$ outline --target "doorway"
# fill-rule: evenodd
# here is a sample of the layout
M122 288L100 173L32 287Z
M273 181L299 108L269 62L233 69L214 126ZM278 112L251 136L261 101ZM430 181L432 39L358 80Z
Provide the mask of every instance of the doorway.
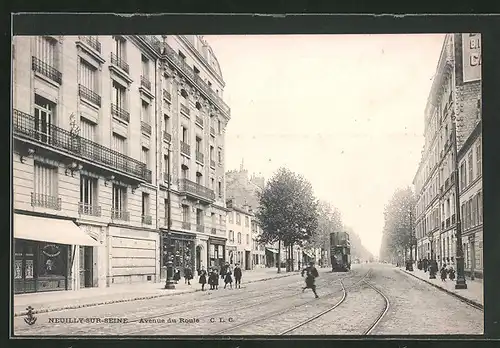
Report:
M250 251L245 251L245 270L251 270L252 262L251 258L251 254Z
M93 287L93 247L85 246L80 246L79 250L80 250L79 256L80 264L80 288L86 288Z

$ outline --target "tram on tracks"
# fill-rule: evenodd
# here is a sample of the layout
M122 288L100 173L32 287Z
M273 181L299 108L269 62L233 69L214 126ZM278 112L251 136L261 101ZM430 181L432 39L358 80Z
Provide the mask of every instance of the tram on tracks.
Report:
M348 272L351 268L351 264L350 245L349 234L345 232L334 232L330 234L330 253L332 268L332 272Z

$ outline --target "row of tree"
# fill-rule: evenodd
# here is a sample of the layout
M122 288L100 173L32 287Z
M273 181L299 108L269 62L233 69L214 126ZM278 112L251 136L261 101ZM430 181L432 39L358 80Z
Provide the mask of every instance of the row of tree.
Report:
M397 189L385 207L384 214L384 223L382 240L380 254L381 259L389 261L399 260L401 263L400 257L409 256L415 257L413 253L413 248L415 245L415 204L416 202L414 194L410 187Z
M287 248L292 256L291 263L293 271L293 246L322 248L328 250L330 232L339 231L343 228L340 212L327 202L319 201L314 195L311 183L302 176L285 168L280 168L267 183L262 192L258 193L259 205L256 214L256 218L263 232L259 235L259 244L271 244L278 243L278 272L280 272L281 260L281 246Z

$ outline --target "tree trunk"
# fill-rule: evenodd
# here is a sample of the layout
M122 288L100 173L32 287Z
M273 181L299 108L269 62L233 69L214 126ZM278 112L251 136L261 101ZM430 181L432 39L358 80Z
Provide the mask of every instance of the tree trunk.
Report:
M293 273L294 269L294 258L293 245L293 241L290 246L291 252L291 270Z
M280 263L281 263L280 257L281 255L281 241L279 238L278 243L278 258L277 256L278 260L277 273L281 273Z

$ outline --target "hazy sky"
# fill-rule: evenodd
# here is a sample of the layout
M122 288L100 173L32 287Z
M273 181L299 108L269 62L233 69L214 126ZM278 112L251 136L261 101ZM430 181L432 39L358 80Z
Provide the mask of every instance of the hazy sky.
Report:
M205 36L219 60L226 85L223 97L233 111L226 133L226 170L237 169L243 159L248 172L262 173L267 179L282 165L305 176L312 184L317 197L328 201L341 211L344 223L352 227L369 251L378 256L382 231L384 205L397 187L410 185L417 168L423 143L423 113L445 34L441 35L373 35Z

